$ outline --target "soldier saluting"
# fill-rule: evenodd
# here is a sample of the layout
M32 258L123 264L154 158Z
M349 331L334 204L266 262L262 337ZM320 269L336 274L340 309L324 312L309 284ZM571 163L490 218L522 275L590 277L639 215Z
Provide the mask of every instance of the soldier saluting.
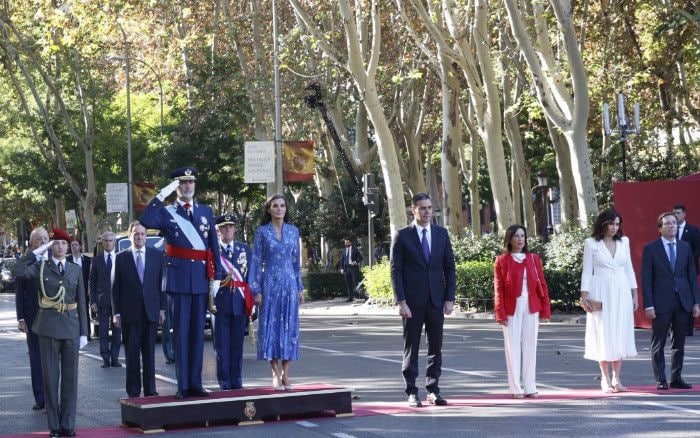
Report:
M13 273L16 277L35 280L38 288L39 310L31 330L38 335L44 385L44 393L50 437L67 436L75 436L75 424L77 395L78 351L87 344L87 317L82 269L77 264L67 263L66 257L71 239L66 231L54 228L51 234L52 240L22 257L13 268ZM45 260L37 261L37 257L42 256L51 247L51 257Z

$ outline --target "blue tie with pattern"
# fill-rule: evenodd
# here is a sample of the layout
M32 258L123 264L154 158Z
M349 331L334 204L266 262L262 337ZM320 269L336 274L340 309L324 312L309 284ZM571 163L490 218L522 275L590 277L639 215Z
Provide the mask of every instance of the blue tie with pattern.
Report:
M424 228L422 231L422 236L421 243L423 251L424 258L427 263L429 263L430 259L430 249L429 244L427 238L427 229Z
M669 259L672 271L673 272L675 272L676 262L676 257L675 242L670 242L669 245Z

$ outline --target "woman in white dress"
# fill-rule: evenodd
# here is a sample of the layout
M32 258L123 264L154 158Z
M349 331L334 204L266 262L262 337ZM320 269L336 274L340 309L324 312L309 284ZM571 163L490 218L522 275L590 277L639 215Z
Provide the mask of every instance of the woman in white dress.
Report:
M621 384L620 375L622 359L636 355L633 312L638 308L637 285L631 261L629 239L623 235L621 225L623 220L613 208L604 211L597 217L591 238L586 239L584 247L583 269L581 281L581 306L587 313L584 358L598 361L601 373L601 388L603 392L623 392L627 389ZM612 367L612 378L608 369Z

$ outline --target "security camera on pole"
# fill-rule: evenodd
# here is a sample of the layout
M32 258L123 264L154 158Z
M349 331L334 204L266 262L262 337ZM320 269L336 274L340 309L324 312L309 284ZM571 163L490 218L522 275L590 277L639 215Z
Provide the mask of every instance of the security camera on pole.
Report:
M373 239L373 218L378 211L378 190L375 183L375 174L363 174L363 197L362 199L365 206L367 206L368 212L368 252L369 266L372 267L373 263L373 247L372 243Z
M624 104L624 97L622 93L618 93L618 98L617 102L618 110L618 132L620 137L619 141L621 146L622 156L623 182L627 180L626 161L626 139L629 134L639 134L640 131L639 126L640 115L639 108L639 103L635 103L634 108L634 125L631 126L626 118ZM610 136L613 132L610 126L609 108L607 103L603 103L603 118L605 135Z

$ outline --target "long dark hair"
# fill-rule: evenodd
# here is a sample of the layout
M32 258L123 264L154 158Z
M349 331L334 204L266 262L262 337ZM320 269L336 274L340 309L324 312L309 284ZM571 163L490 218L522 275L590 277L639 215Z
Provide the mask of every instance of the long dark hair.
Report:
M513 250L510 242L515 233L520 229L522 229L524 233L525 239L525 244L522 250L524 253L528 252L527 239L527 232L526 228L522 225L518 224L513 224L508 227L505 233L504 242L504 253L509 253Z
M285 215L283 219L284 222L287 222L288 218L289 210L289 205L285 197L281 194L274 194L267 199L264 206L264 215L261 224L265 225L271 222L271 215L269 212L271 205L275 200L280 199L284 200L286 208Z
M615 218L619 218L620 224L617 233L613 237L614 240L620 240L624 234L622 227L622 218L616 210L612 208L608 208L600 213L596 219L593 226L592 236L598 241L603 239L605 235L607 225L614 222Z

